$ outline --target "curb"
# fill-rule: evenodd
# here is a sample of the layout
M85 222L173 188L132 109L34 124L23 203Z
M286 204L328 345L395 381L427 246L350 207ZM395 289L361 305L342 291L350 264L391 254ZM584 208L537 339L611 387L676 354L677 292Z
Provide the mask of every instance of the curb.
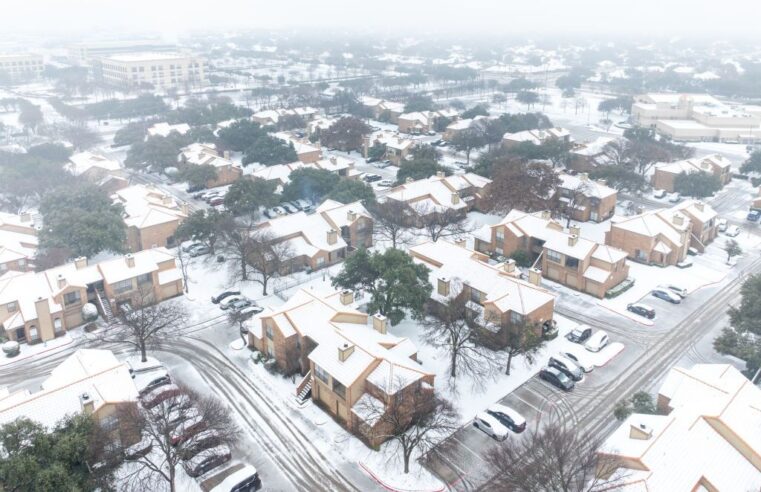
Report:
M446 489L446 485L436 489L420 490L422 489L401 489L393 487L387 484L371 471L365 464L360 461L356 462L360 468L367 474L377 483L386 490L390 492L442 492Z
M25 356L13 358L7 362L3 363L0 362L0 368L11 365L17 362L32 358L67 346L75 341L70 337L68 342L33 353Z

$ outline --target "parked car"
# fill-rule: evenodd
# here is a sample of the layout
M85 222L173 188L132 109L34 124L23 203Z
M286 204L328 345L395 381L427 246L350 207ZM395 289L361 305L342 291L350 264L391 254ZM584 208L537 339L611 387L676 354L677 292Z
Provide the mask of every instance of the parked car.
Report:
M216 296L211 297L211 301L214 305L219 303L226 298L235 295L240 296L241 292L237 290L229 290L221 293Z
M244 298L233 302L228 305L228 308L231 312L238 313L244 309L253 306L253 301Z
M201 432L196 435L192 441L192 443L187 443L181 454L181 458L186 461L190 459L203 450L215 447L220 444L220 435L215 431L210 429Z
M585 346L586 350L593 352L598 352L604 348L609 342L609 338L606 332L599 330L592 335L587 341L584 346Z
M570 391L574 388L575 384L571 378L570 378L564 373L553 367L545 367L539 371L539 377L560 389L564 391Z
M302 210L307 207L313 205L304 199L299 199L292 202L295 204Z
M384 179L378 182L378 187L391 187L394 185L394 181L390 179Z
M391 161L389 160L381 160L383 161L378 161L374 166L380 169L384 169L392 165Z
M640 303L631 303L627 305L627 310L635 314L645 317L649 319L653 319L656 314L655 310L651 307L647 305Z
M301 210L306 214L311 214L315 212L315 207L312 205L307 205Z
M369 183L382 180L382 176L381 176L377 174L367 173L362 178L364 181Z
M723 218L719 218L718 220L717 218L717 230L720 232L724 232L726 231L728 226L727 219Z
M726 236L731 237L735 237L739 235L740 233L740 229L737 225L732 225L727 228L727 229L725 233Z
M566 374L569 377L575 382L578 382L582 380L584 371L574 362L560 355L550 356L547 366L555 368Z
M182 393L182 391L177 385L172 384L161 386L156 388L141 397L141 401L144 407L148 409L152 408L166 400Z
M193 477L197 477L229 461L231 457L231 452L228 446L223 445L201 451L189 460L183 462L182 466L189 476Z
M276 206L272 208L273 212L279 216L283 216L288 214L288 213L283 207L279 206Z
M300 211L304 208L300 204L295 201L284 202L296 211Z
M665 197L667 193L665 190L659 189L654 189L653 192L653 197L659 199L661 199Z
M749 212L746 217L747 220L753 222L757 222L761 216L761 210L755 210L756 209L749 211Z
M526 419L519 413L510 407L500 404L494 404L489 406L486 412L495 418L512 431L516 433L522 433L526 428Z
M188 252L189 256L194 257L196 257L208 254L211 252L210 248L207 246L202 244L202 245L196 247L192 249Z
M493 416L485 412L479 412L475 417L473 423L474 426L494 439L500 441L504 441L508 436L508 429Z
M182 246L182 251L187 253L191 251L191 250L195 248L203 245L203 243L195 241L193 242L192 242Z
M670 284L665 284L663 285L659 285L658 288L661 289L665 289L670 290L670 291L675 293L682 298L686 298L688 294L687 289L681 287L676 285Z
M677 304L681 303L682 297L668 289L656 288L651 292L651 296L664 300L673 304Z
M583 344L592 334L592 328L587 325L582 324L578 326L572 330L566 335L566 339L574 343Z
M290 204L286 202L284 202L280 204L280 208L281 207L286 210L287 213L296 213L298 210Z
M196 434L206 429L205 419L203 415L198 414L179 423L170 434L171 445L176 445L192 437Z
M670 203L678 203L681 199L681 195L678 193L671 193L673 194L669 195L668 200Z
M140 396L144 395L159 387L171 384L171 378L168 372L164 369L160 369L145 373L138 373L133 375L134 382Z
M272 219L276 217L277 215L270 209L265 209L262 213L263 215L269 219Z
M229 309L230 305L235 302L246 298L241 295L233 295L228 297L227 297L221 301L220 301L219 305L222 310L226 310Z
M579 347L575 346L571 346L564 349L560 352L563 356L569 359L574 362L586 373L590 372L594 370L595 366L589 358L588 354L583 350Z
M218 190L214 190L212 191L208 191L200 194L199 197L202 200L207 201L214 197L222 195L220 194L222 193Z
M254 305L252 300L252 305L241 310L238 314L241 319L244 320L248 319L257 314L263 312L264 308L260 306Z
M151 451L153 442L153 438L148 435L144 435L140 441L125 449L124 454L125 459L130 460L136 460L146 455Z
M130 374L134 377L136 374L152 372L159 370L166 370L166 367L157 359L148 355L145 361L138 355L126 359L125 362L129 369Z

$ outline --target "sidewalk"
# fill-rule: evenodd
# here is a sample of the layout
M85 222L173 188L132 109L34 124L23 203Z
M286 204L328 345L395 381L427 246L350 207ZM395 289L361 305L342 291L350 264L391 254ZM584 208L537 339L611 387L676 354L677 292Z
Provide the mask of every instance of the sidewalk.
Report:
M81 327L68 332L62 336L50 341L33 345L25 344L21 344L21 350L20 354L14 357L6 357L0 354L0 367L4 367L18 362L41 356L48 356L65 349L73 343L77 343L84 338L83 333L79 333Z

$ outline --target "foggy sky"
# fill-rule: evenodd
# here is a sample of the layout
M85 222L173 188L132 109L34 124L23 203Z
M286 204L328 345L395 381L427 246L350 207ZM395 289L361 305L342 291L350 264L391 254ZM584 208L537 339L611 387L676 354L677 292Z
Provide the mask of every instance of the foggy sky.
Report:
M706 37L755 36L754 24L761 13L761 4L755 0L443 0L228 0L1 0L0 17L4 32L26 32L73 33L84 37L95 31L144 32L152 31L171 36L195 30L254 28L337 28L360 31L365 28L418 35L426 32L493 33L568 33L635 34L641 36L702 35Z

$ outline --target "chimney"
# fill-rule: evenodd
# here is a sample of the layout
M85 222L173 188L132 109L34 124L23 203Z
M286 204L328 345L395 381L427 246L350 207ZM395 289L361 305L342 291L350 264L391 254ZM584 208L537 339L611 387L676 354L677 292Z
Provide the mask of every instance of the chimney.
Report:
M505 261L502 266L503 270L507 273L515 273L516 263L514 259L510 258Z
M83 256L75 259L74 261L76 269L79 270L84 268L87 267L87 258Z
M349 210L347 213L347 220L349 223L353 223L357 218L357 215L355 211Z
M354 344L344 343L343 345L338 347L338 355L339 361L344 362L350 357L354 350Z
M405 180L405 183L411 183L415 180L411 177L407 177Z
M335 156L331 156L330 158L330 162L335 165L336 163L337 165L337 158Z
M549 220L551 217L550 211L548 210L545 210L541 211L541 218L545 220Z
M579 177L580 181L585 182L589 180L588 174L586 173L579 173Z
M230 152L229 150L225 150L223 153L223 158L229 160L230 158Z
M331 229L327 231L327 243L330 245L334 245L337 241L338 234L336 230L335 229Z
M126 263L129 268L133 268L135 265L135 261L134 256L130 253L126 255L125 254L125 259Z
M459 204L460 200L460 198L459 193L455 191L451 193L451 201L452 205L456 205Z
M171 196L166 195L162 197L162 204L167 206L171 205L173 201Z
M373 329L382 334L387 334L387 317L379 313L377 313L372 317Z
M535 268L531 268L530 270L529 268L529 282L534 285L539 286L541 285L542 274L541 271Z
M596 181L599 185L603 186L607 186L607 181L604 179L597 179Z
M457 238L459 239L455 239L454 243L458 246L464 248L466 248L467 243L467 239L465 238Z
M31 214L28 212L22 212L19 216L21 222L30 222L31 220Z
M653 434L653 430L645 424L639 423L641 424L636 425L632 423L630 426L630 433L629 437L632 439L647 440L651 438Z
M684 218L681 214L677 212L678 213L674 213L672 220L674 224L678 226L682 226L684 223Z
M578 225L574 225L574 226L569 227L569 233L578 236L580 236L580 228Z
M89 393L85 392L79 396L81 407L84 413L88 414L92 414L94 411L94 402Z
M354 294L352 290L343 290L340 295L340 301L342 305L348 305L353 303L354 299Z
M439 277L437 280L437 292L440 296L448 297L450 292L450 282L448 278L444 277Z
M704 204L702 201L698 201L694 203L695 208L702 212L704 211Z
M188 216L190 215L189 205L188 204L183 202L181 205L181 211L183 215Z
M578 236L575 234L570 234L568 237L568 246L574 246L577 244L578 240Z
M57 285L58 289L61 289L65 287L67 283L66 279L64 278L63 274L58 274L57 279Z
M445 172L443 171L437 171L436 173L436 177L440 178L444 178L445 176Z

